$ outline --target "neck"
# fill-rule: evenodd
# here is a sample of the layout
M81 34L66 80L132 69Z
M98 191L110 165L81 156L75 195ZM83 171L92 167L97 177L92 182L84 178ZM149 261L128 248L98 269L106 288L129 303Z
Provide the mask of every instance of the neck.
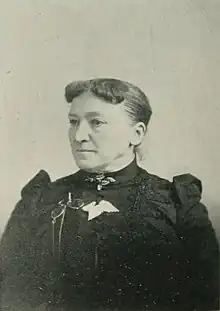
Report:
M131 157L131 155L126 157L120 158L119 158L112 163L106 167L104 168L102 172L115 172L120 170L124 168L130 164L135 158L135 156L133 153Z

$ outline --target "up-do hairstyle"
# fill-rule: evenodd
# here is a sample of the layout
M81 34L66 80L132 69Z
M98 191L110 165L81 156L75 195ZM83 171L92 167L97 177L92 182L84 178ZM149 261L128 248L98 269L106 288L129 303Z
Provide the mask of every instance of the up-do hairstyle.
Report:
M99 99L103 100L112 104L118 104L123 103L128 114L133 122L143 122L147 126L151 117L152 111L149 101L145 94L136 86L130 83L116 79L108 78L98 78L89 80L79 81L73 82L67 85L65 89L65 97L67 102L70 103L77 97L84 93L89 92Z

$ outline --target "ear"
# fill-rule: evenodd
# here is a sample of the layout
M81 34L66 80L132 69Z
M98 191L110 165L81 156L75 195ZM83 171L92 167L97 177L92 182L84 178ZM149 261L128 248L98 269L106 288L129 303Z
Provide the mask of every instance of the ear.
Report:
M134 146L135 146L139 145L142 141L145 135L147 130L146 126L143 122L139 122L135 124L133 128L133 136L130 143Z

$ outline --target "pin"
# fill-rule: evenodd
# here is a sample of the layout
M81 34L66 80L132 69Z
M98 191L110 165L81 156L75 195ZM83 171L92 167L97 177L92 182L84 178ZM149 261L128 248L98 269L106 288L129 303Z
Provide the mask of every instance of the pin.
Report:
M68 200L67 205L69 208L77 210L83 207L84 205L84 204L83 200L79 199L76 199L72 200L72 193L69 192L68 195Z

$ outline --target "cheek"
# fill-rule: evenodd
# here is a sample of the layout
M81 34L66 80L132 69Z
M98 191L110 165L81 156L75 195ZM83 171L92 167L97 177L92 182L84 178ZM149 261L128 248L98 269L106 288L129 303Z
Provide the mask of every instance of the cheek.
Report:
M73 128L71 126L68 131L68 137L71 144L72 144L75 138L75 132Z
M123 127L122 129L120 126L116 126L116 127L111 129L111 130L96 136L96 141L100 148L101 149L108 150L108 152L113 153L117 150L122 150L126 149L129 145L130 141L130 134L129 130L127 130Z
M123 145L127 144L130 139L131 135L130 130L131 129L126 127L119 125L121 124L118 124L114 126L108 134L108 137L105 138L109 140L109 141L113 141L116 144L123 144Z

